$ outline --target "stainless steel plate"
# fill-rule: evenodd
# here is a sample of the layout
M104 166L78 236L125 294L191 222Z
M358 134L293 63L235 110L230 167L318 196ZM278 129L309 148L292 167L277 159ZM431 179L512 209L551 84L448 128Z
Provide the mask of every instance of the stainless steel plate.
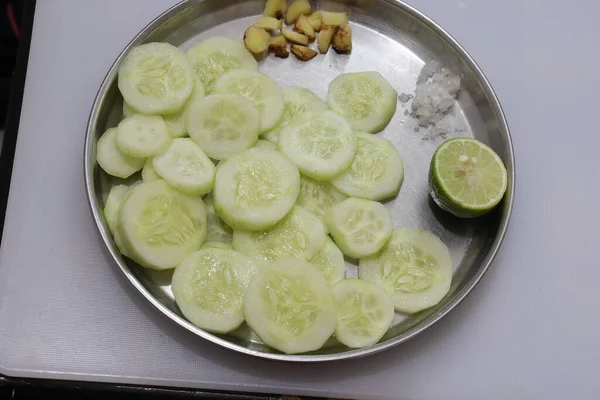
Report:
M429 163L434 150L444 139L426 140L430 132L422 128L417 131L416 121L404 113L407 106L400 103L393 119L381 135L391 140L402 155L405 165L405 181L398 197L386 204L392 211L394 225L427 229L439 236L450 248L454 264L454 276L450 292L437 306L410 317L397 315L392 327L378 344L368 348L352 350L332 339L318 352L300 355L283 355L263 345L245 325L230 335L212 335L190 324L182 316L172 297L169 273L149 272L121 257L114 244L101 211L109 189L116 181L98 168L95 158L95 145L98 137L108 128L116 125L121 117L122 101L116 84L117 70L124 57L133 46L150 41L165 41L186 49L199 40L217 35L241 38L245 29L262 11L264 0L188 0L175 6L156 19L137 35L119 56L109 71L97 95L88 124L85 151L85 174L88 196L93 214L104 243L121 270L137 290L162 313L177 324L203 338L238 352L265 358L301 362L315 362L357 357L378 352L408 340L431 326L458 305L480 280L490 265L503 240L512 208L515 176L513 151L508 128L499 103L484 75L461 46L436 24L418 11L397 0L372 0L322 1L317 7L331 11L343 10L347 12L353 29L353 50L351 55L339 55L331 51L308 62L297 61L292 55L287 61L270 56L260 63L260 70L277 80L280 85L296 85L309 87L324 99L329 81L342 72L376 70L389 80L399 93L414 93L417 76L425 62L436 59L462 77L462 85L455 109L455 136L472 136L490 145L504 161L509 173L509 189L503 203L488 216L475 220L459 220L440 211L428 197L427 178ZM356 266L348 264L348 276L356 276Z

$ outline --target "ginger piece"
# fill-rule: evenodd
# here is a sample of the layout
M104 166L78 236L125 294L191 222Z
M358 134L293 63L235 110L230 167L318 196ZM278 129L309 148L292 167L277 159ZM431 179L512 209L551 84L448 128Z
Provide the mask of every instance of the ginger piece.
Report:
M321 15L322 23L323 25L327 25L342 26L348 24L348 18L346 12L336 12L320 11Z
M283 58L287 58L289 56L289 52L287 49L287 40L281 33L270 38L269 50L277 57Z
M255 27L261 28L267 30L280 30L282 27L282 20L271 17L267 17L263 16L258 19L254 24Z
M246 29L243 37L245 46L250 52L256 55L260 54L264 52L269 49L270 36L268 32L263 29L259 28L255 26L251 26Z
M287 9L287 0L267 0L266 4L264 9L263 16L269 17L273 17L278 19L283 17Z
M339 27L332 25L324 25L320 31L317 36L317 43L320 54L325 54L328 50L331 43L334 35Z
M350 26L346 25L337 31L333 38L332 45L335 50L339 52L346 53L350 52L352 49L352 34Z
M307 17L307 18L312 27L314 31L320 31L322 27L322 20L321 13L322 12L318 11Z
M287 29L283 28L282 31L283 36L288 40L294 43L306 46L308 43L308 37L300 33Z
M315 32L311 25L306 16L301 14L298 18L295 26L294 31L301 33L302 33L308 37L309 41L311 41L315 39Z
M314 50L307 47L294 44L295 45L292 45L290 49L293 54L298 58L303 61L307 61L315 57L318 53L318 52Z
M289 25L293 24L297 19L301 15L310 15L312 12L312 8L308 0L294 0L290 6L288 7L287 12L285 19L285 23Z

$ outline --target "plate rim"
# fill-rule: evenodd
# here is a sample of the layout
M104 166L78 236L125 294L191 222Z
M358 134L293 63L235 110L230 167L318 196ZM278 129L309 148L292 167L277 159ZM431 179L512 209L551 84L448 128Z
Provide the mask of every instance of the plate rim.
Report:
M259 358L280 361L303 363L326 362L357 358L378 353L396 346L413 338L433 326L454 310L475 288L489 269L498 253L507 233L514 205L516 173L516 168L513 144L508 123L500 102L491 84L479 66L461 44L432 19L414 7L401 0L379 0L398 8L430 28L453 48L471 69L482 87L498 120L500 130L506 138L508 149L505 162L509 173L509 185L503 201L503 210L499 229L490 248L476 272L448 302L444 307L395 337L369 347L348 350L342 353L321 354L300 354L268 353L238 345L198 328L162 304L140 281L129 267L112 241L109 230L95 192L94 165L93 155L95 154L95 127L97 123L101 104L116 78L118 67L129 50L139 44L164 22L191 6L209 0L183 0L163 12L138 32L118 55L105 76L95 97L88 120L83 154L84 170L84 179L88 203L96 226L106 247L123 275L152 306L171 322L212 343L237 352Z

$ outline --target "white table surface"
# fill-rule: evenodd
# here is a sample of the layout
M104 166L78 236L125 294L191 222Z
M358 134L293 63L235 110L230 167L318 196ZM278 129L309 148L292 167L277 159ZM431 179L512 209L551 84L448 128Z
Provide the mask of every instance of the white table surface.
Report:
M412 4L444 26L479 63L499 95L512 130L518 175L515 208L507 237L491 270L464 303L443 321L419 337L384 354L355 361L322 365L289 365L246 358L205 342L166 322L131 289L104 253L85 199L82 168L82 151L86 122L96 91L111 63L129 39L175 0L38 0L29 64L0 264L0 373L13 376L71 379L362 398L431 399L593 399L600 394L597 369L600 364L600 307L599 172L600 131L597 123L600 83L598 68L600 2L580 0L572 3L544 0L411 0Z

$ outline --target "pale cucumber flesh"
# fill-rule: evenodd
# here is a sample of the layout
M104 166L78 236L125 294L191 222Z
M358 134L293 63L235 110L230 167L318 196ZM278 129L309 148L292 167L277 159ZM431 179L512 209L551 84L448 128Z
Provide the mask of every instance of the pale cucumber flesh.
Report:
M357 279L347 279L339 282L333 287L337 316L337 322L335 332L337 340L349 347L360 348L376 344L384 335L392 323L394 316L394 306L391 296L382 288L370 282Z
M330 183L322 181L318 181L308 177L301 176L300 183L300 191L296 203L316 215L323 220L326 212L332 206L346 199L348 197L333 187Z
M199 248L206 238L206 209L201 198L188 196L174 189L163 180L152 181L154 182L142 183L133 188L121 206L118 219L118 227L125 246L128 250L129 257L142 266L147 268L158 269L166 269L173 268L186 256Z
M226 333L238 327L244 320L244 295L247 285L258 270L256 265L236 251L212 247L208 247L200 250L188 256L177 266L173 275L171 288L178 306L186 318L195 325L208 331L219 333Z
M397 91L377 72L341 73L330 83L327 98L327 103L332 110L346 118L353 129L375 133L381 131L390 121L395 112L397 103Z
M171 137L168 132L168 128L162 117L139 114L135 114L121 121L117 127L116 134L116 143L118 148L124 153L132 157L143 158L147 158L161 153L168 147L171 141Z
M179 112L183 107L190 96L194 87L195 75L191 64L183 51L167 43L149 43L134 47L125 58L119 69L118 76L118 87L126 102L141 113L148 114L167 114Z
M274 143L278 142L280 132L284 128L292 121L308 113L313 113L323 111L328 109L328 105L312 91L306 88L293 86L282 87L284 103L283 115L278 125L269 131L263 133L263 136L268 140Z
M290 211L296 200L299 190L299 174L297 168L283 155L279 152L254 148L235 155L219 163L216 174L213 196L216 212L228 225L235 229L253 231L264 230L270 228L278 222Z
M345 119L330 110L314 114L305 115L301 118L292 122L281 131L278 143L278 149L294 162L302 174L320 180L329 180L345 171L351 164L357 150L357 139L355 133Z
M250 52L246 49L241 41L224 37L213 37L197 43L188 50L187 55L198 77L207 91L211 89L216 79L227 72L232 69L239 69L258 70L258 64Z
M346 264L343 253L329 237L326 237L326 241L324 247L317 252L313 257L308 260L310 264L314 266L325 278L329 285L332 285L341 280L344 279L346 272Z
M189 138L177 138L172 141L171 145L164 154L153 157L153 164L155 171L173 187L187 194L199 196L203 195L211 191L214 183L215 167L211 160L207 157L199 146Z
M141 158L132 157L124 153L117 147L116 140L116 128L110 128L98 139L96 153L96 159L101 168L108 174L123 179L127 178L142 168L144 164L145 160Z
M260 112L251 101L241 95L231 94L219 94L207 96L191 105L187 118L187 130L190 136L203 150L211 159L223 160L251 147L257 142L258 138L261 120Z
M336 189L348 196L380 201L396 196L399 192L404 179L404 171L402 159L390 141L380 136L362 132L357 132L357 151L352 163L348 169L333 179L331 183Z
M363 199L349 198L329 208L326 214L325 222L336 243L345 255L354 258L362 258L375 254L381 249L391 236L393 227L389 210L382 203Z
M271 262L286 257L292 257L303 260L310 260L325 246L327 238L325 227L321 221L313 214L296 205L289 214L275 226L267 230L254 232L235 230L233 234L233 244L235 249L246 255L263 263Z
M333 333L336 325L336 318L333 292L321 274L308 263L292 258L285 258L261 269L251 281L246 292L244 304L244 314L248 324L267 345L288 354L301 353L318 350Z
M236 94L241 95L252 101L259 111L261 119L260 132L265 132L274 128L279 122L283 114L284 103L282 90L273 79L257 71L243 70L232 70L220 77L214 84L211 90L211 94Z
M405 313L415 313L434 306L443 299L449 290L452 278L452 260L447 246L435 235L427 231L415 229L403 228L394 230L390 239L378 255L359 260L359 277L377 284L384 288L392 296L396 310Z

